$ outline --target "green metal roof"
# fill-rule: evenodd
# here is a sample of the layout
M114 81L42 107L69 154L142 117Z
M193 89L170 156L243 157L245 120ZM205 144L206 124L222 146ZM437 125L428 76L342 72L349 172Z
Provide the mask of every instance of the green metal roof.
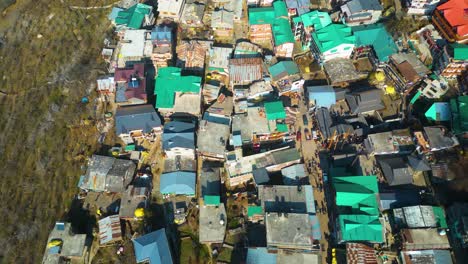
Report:
M413 97L410 102L410 104L414 104L419 98L421 96L422 92L418 90L418 91Z
M438 227L443 228L448 228L448 227L445 215L444 209L440 207L434 206L433 205L433 210L438 226Z
M294 38L288 17L288 10L285 3L281 1L274 2L272 7L249 8L249 25L260 25L267 24L271 25L275 43L276 46L286 43L290 42L294 42Z
M299 73L299 69L297 65L294 61L281 61L269 67L269 71L272 76L276 76L281 74L281 73L285 72L289 75L291 75Z
M214 205L218 206L220 203L220 196L218 195L205 195L204 197L204 201L205 205Z
M453 43L455 44L451 44L451 45L454 50L454 59L457 60L468 60L468 46L467 44Z
M431 121L447 121L451 120L451 116L449 103L445 102L434 102L432 105L425 113L426 118Z
M247 211L248 217L251 217L258 214L263 214L263 208L260 206L248 206Z
M278 132L288 132L289 130L288 131L288 126L285 124L277 124L276 127Z
M380 24L375 24L363 26L353 27L354 36L356 37L356 46L373 46L377 56L380 61L389 61L389 56L398 52L398 49L392 37L388 33L385 28L383 24L379 23Z
M117 25L125 25L133 29L138 29L142 26L145 16L145 15L149 15L152 11L152 7L144 4L139 3L127 9L119 12L116 17L115 22Z
M326 52L339 46L343 44L355 44L356 42L355 36L353 35L351 27L341 24L331 24L323 28L312 33L312 36L317 46L322 53Z
M125 146L125 151L134 151L135 149L135 145L134 144L130 144Z
M382 225L379 220L378 216L358 215L339 215L339 220L341 235L341 239L345 241L362 241L383 242L383 235L382 233L383 229Z
M282 119L286 118L286 113L282 102L280 101L277 101L273 102L268 102L264 104L267 120L271 120Z
M457 98L451 99L450 104L452 116L452 127L455 133L458 134L466 132L468 132L468 96L460 96Z
M346 176L344 177L333 177L333 185L336 192L336 203L339 213L355 214L378 215L379 211L376 194L378 194L377 176Z
M294 17L292 22L297 23L302 22L304 26L304 27L308 27L313 26L315 30L318 30L323 28L331 24L332 22L330 15L327 13L316 10L300 15L302 16Z
M199 93L200 91L201 77L195 76L181 76L181 69L176 67L164 67L158 69L158 74L156 78L154 94L156 95L156 108L171 108L174 106L175 94L176 92L191 93Z

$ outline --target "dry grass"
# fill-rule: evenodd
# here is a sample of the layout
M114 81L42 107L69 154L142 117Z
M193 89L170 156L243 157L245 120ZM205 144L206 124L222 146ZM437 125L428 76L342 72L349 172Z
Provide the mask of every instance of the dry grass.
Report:
M72 197L77 191L76 184L86 157L97 149L97 132L93 122L81 122L85 119L93 119L93 104L83 105L79 102L81 97L87 95L92 97L92 84L104 68L99 58L99 54L103 38L109 27L106 17L108 10L78 11L69 9L67 5L87 6L96 4L101 5L103 1L87 1L83 0L65 1L35 1L23 0L10 7L0 20L0 35L5 39L5 43L0 49L0 91L6 95L0 97L0 179L0 211L2 215L0 234L0 263L40 263L49 231L55 221L64 217L71 203Z

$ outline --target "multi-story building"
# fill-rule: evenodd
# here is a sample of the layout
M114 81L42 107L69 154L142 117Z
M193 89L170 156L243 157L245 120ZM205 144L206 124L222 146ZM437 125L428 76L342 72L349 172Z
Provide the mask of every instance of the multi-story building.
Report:
M440 0L406 0L406 5L408 9L408 11L407 11L409 15L428 15L432 13L436 7Z
M383 8L378 0L352 0L341 6L341 10L343 15L342 22L349 26L366 25L376 23L380 19L382 12Z
M468 42L468 19L466 19L467 15L468 6L468 2L461 0L450 0L438 6L433 14L432 19L433 23L447 40L451 42L455 42L464 43Z

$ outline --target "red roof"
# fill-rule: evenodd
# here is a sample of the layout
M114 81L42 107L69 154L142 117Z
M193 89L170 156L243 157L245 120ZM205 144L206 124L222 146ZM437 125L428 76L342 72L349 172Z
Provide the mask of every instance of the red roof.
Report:
M457 33L459 36L463 36L468 35L468 0L449 0L449 1L437 7L437 10L442 11L446 20L447 20L452 27L456 27Z
M114 77L115 82L125 82L127 88L125 91L125 98L129 99L133 98L137 98L143 100L147 100L146 87L145 67L144 63L137 63L130 67L124 68L118 68L115 70ZM138 78L138 86L130 88L128 84L131 78Z

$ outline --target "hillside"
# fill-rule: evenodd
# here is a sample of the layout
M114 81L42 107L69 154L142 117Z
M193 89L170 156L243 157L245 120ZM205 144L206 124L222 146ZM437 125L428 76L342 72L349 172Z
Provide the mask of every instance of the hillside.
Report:
M89 96L93 100L93 87L96 76L105 72L103 63L100 59L100 50L105 36L109 30L109 23L106 18L109 9L81 10L71 9L68 5L81 6L102 5L113 1L90 1L84 0L52 1L40 0L36 1L19 0L0 14L0 169L0 210L1 214L0 245L0 263L39 263L42 257L46 239L54 221L59 220L65 216L77 191L76 185L86 157L95 150L98 135L93 122L93 104L81 104L82 96Z

